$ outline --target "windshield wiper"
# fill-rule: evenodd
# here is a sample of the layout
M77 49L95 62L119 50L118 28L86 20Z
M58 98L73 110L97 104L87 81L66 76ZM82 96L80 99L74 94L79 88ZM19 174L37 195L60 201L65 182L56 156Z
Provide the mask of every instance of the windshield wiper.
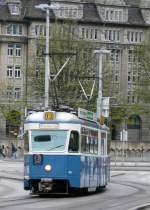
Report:
M58 148L63 146L65 145L59 145L55 147L49 149L48 151Z

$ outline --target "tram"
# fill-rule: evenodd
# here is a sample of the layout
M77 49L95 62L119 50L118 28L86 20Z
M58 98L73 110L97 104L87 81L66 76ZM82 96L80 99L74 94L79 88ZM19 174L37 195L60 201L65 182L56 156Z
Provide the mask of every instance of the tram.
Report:
M109 130L106 126L102 126L98 123L94 113L83 109L78 109L78 115L72 113L64 112L47 111L35 112L31 114L26 118L24 126L24 147L25 151L24 158L24 189L29 190L32 194L36 194L40 195L52 193L69 193L73 191L81 191L85 192L106 187L110 178L110 159L107 150L108 142L107 138Z

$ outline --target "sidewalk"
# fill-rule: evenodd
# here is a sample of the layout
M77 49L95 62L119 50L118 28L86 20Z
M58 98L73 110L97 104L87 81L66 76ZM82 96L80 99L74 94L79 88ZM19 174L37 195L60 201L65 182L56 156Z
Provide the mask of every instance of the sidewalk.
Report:
M138 171L142 170L143 171L150 171L150 162L132 162L119 161L115 162L111 162L111 169L115 171L119 170L119 171L123 170L121 171L128 171L133 170Z
M136 162L122 161L113 162L115 161L111 162L111 166L124 166L122 167L126 166L135 167L140 167L138 166L143 167L150 167L150 162L138 162L140 161Z

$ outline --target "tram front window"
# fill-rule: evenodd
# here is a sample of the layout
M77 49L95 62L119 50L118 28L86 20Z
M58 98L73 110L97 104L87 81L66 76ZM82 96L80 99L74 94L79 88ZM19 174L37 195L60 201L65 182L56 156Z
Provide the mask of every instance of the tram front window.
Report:
M67 131L62 131L58 130L60 131L33 131L32 130L31 135L32 151L44 151L48 152L59 151L63 151L65 150L67 135Z

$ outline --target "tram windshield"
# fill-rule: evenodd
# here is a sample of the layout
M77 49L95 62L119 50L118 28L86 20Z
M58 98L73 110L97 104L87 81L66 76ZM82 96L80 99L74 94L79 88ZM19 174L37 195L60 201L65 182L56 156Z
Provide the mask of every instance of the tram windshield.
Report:
M31 137L32 151L44 151L48 152L59 151L64 151L65 149L67 137L67 131L61 130L56 130L58 131L53 130L49 131L38 131L36 130L31 132Z

